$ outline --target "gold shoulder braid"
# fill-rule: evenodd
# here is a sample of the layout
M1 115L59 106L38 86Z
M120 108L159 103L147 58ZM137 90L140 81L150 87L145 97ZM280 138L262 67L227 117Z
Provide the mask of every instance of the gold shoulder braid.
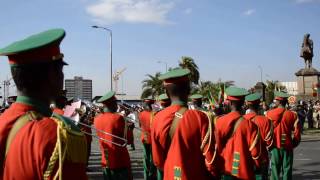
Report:
M59 177L60 180L62 179L62 173L63 163L66 159L69 162L77 163L81 163L85 164L87 160L87 144L85 136L68 118L54 114L51 118L57 123L57 141L46 170L43 176L44 180L54 175L54 179L57 179ZM59 162L58 169L56 173L52 174L57 161Z
M214 125L214 121L215 117L214 116L211 112L201 111L207 115L208 123L208 129L206 134L201 144L200 149L203 153L204 157L207 154L212 144L211 144L213 136L212 132L213 132ZM208 161L206 158L205 161L208 164L212 164L216 156L217 146L217 144L213 145L215 146L214 153L212 159ZM207 148L204 152L204 149L207 144Z

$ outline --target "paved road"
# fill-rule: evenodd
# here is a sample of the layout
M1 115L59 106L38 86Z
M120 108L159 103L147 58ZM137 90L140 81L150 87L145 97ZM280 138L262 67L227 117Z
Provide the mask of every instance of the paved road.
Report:
M302 180L320 180L320 142L319 138L318 140L314 138L303 142L295 149L294 154L293 179Z
M128 148L130 154L132 170L132 173L135 180L143 180L143 163L142 158L143 154L142 149L142 145L139 138L139 132L140 131L136 130L134 131L135 135L135 144L136 150L134 151L130 151L131 147L129 145ZM88 170L87 174L90 180L102 180L103 178L101 168L101 155L97 139L93 138L93 141L91 145L92 151L91 149L91 154L89 159L89 163Z
M320 134L315 135L306 135L302 137L303 141L295 150L294 154L293 179L296 180L320 180ZM129 151L132 165L132 171L134 179L140 180L144 179L143 178L142 147L139 138L139 131L135 130L135 137L136 151ZM101 158L101 154L99 148L97 139L93 139L92 147L92 151L89 162L89 170L87 173L90 179L94 180L98 180L103 179L102 175L100 162Z

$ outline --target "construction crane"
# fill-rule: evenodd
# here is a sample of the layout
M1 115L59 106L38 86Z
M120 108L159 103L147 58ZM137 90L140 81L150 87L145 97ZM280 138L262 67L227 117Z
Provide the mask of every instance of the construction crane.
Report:
M115 72L113 76L113 80L115 85L115 91L117 95L118 93L118 82L122 73L126 70L126 67L120 70Z

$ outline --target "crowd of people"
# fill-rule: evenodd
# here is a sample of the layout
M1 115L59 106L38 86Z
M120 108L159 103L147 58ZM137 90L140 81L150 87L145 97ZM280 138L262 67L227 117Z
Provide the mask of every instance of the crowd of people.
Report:
M298 115L299 120L301 125L302 125L302 133L305 126L305 122L307 122L307 128L310 129L316 128L319 129L320 127L320 103L319 101L315 101L309 100L311 101L299 101L298 104L295 109Z
M80 114L80 121L76 122L68 117L63 116L67 100L61 93L63 86L63 66L68 65L63 59L59 46L65 35L65 31L61 29L52 29L16 42L0 50L0 55L8 56L12 77L16 85L18 94L15 102L0 115L0 179L87 179L86 173L90 151L92 136L98 137L102 155L101 164L104 180L119 180L132 179L130 156L126 145L131 145L134 150L133 135L133 130L138 128L141 133L140 141L143 145L144 178L148 180L157 179L175 180L194 179L270 179L292 179L293 149L299 145L304 117L308 119L308 111L312 112L313 119L315 110L319 108L319 103L306 105L301 102L297 108L297 114L288 105L288 94L280 91L274 92L275 98L273 107L269 110L266 104L261 101L261 93L249 93L246 89L235 87L229 87L225 90L226 98L225 103L215 106L210 103L208 107L202 104L203 97L199 94L190 95L190 71L186 69L175 69L163 74L159 78L162 82L166 92L155 99L151 98L143 99L143 108L134 109L119 104L113 91L108 92L97 101L103 106L92 112L85 107L74 110ZM139 127L134 126L134 119L138 119ZM128 114L136 112L136 118ZM155 109L155 102L161 107ZM51 102L56 105L50 107ZM92 124L96 135L92 131Z

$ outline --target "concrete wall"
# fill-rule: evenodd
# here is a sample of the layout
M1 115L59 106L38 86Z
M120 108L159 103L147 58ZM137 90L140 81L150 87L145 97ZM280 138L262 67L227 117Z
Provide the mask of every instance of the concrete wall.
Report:
M319 76L315 75L313 76L298 76L297 78L298 90L298 94L301 95L305 95L312 96L313 90L313 88L312 90L314 84L318 84L319 82Z

